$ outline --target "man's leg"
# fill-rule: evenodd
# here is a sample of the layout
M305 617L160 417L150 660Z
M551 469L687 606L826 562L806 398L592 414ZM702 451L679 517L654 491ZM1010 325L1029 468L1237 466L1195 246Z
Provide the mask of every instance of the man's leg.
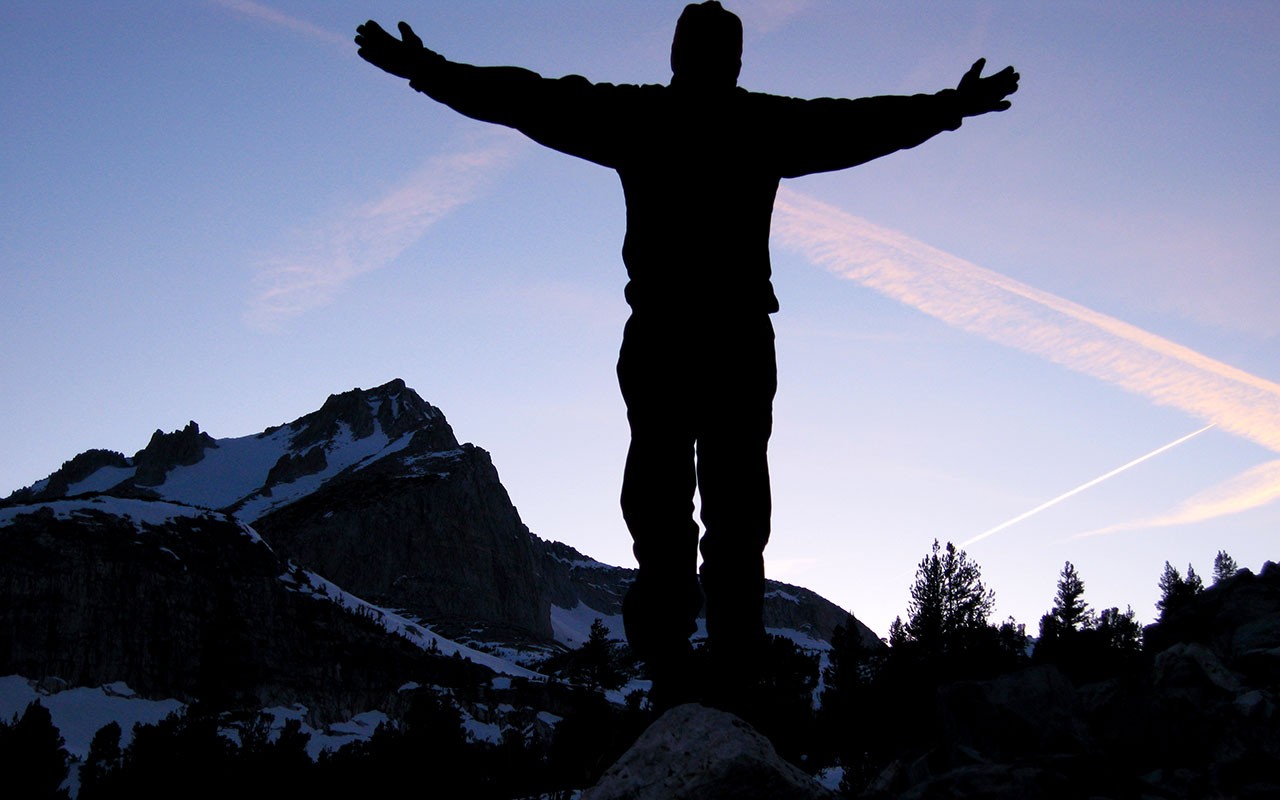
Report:
M654 681L653 703L664 706L693 699L696 689L691 672L689 638L696 630L696 617L703 601L697 575L698 528L692 517L695 486L694 439L684 363L687 353L683 341L668 328L649 328L645 321L632 318L627 325L618 365L619 382L627 408L632 437L625 468L621 498L622 511L634 542L633 549L640 569L623 603L623 616L628 642Z
M700 384L706 388L700 408L697 453L697 474L705 534L702 540L702 584L706 596L708 641L714 674L712 682L725 688L728 695L749 690L755 679L765 643L763 619L764 569L763 551L769 537L771 508L767 450L772 424L772 402L776 387L776 365L771 324L767 318L745 322L713 339Z

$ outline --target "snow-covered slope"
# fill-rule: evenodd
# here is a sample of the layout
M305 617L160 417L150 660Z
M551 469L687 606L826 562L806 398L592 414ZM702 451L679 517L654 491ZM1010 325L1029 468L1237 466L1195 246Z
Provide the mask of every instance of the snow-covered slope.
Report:
M252 523L282 555L354 593L432 625L446 637L500 646L573 647L584 641L592 621L598 617L621 640L620 603L634 574L629 570L603 564L562 545L532 536L520 520L487 454L476 446L459 444L442 413L397 379L382 386L331 395L317 411L257 434L215 440L193 422L181 431L155 433L146 447L130 457L98 449L81 453L53 474L0 503L0 520L7 504L47 503L56 511L67 498L88 497L107 513L165 514L163 503L226 512L242 523ZM809 591L771 583L766 602L766 625L809 649L820 649L847 614ZM110 505L126 498L164 501L131 511ZM863 637L874 646L877 637L866 629Z
M122 456L98 466L78 465L75 458L56 473L9 498L10 502L26 502L95 493L138 494L206 509L225 509L247 522L313 493L338 474L358 469L414 446L411 459L418 461L459 448L441 413L397 380L368 391L357 390L330 397L319 411L259 434L214 440L192 422L184 430L167 433L157 431L149 445L130 459Z

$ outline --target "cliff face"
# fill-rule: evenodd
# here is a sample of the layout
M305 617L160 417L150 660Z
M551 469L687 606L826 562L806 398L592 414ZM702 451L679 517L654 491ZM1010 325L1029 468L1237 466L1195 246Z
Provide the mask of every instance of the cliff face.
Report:
M557 632L554 615L564 612L615 618L634 572L596 562L571 548L533 536L519 518L487 452L471 444L459 444L444 415L397 379L379 387L330 395L318 410L258 434L215 440L193 423L174 433L156 432L148 446L130 458L106 451L86 451L46 479L0 503L25 503L96 494L169 501L223 512L255 527L280 554L370 600L406 611L448 635L498 643L553 645ZM835 626L847 621L847 613L807 590L770 582L766 602L766 624L811 645L828 641ZM868 644L877 641L873 633L861 627Z
M480 638L551 640L550 594L534 538L521 522L485 450L465 444L451 452L418 452L414 446L379 464L335 478L317 492L257 520L254 526L281 552L361 596L417 616L447 636L470 632Z
M621 615L622 598L635 578L635 570L607 565L589 558L563 543L540 541L541 570L553 604L564 609L574 609L580 602L602 617ZM810 590L776 581L766 581L764 620L766 628L785 633L805 647L822 647L829 644L836 626L852 624L865 646L875 648L884 646L876 634L843 609Z
M468 669L488 674L487 670L430 654L297 583L298 574L250 530L227 517L165 503L112 499L108 501L65 501L53 507L8 508L0 525L0 665L6 674L58 677L70 685L94 686L125 679L142 696L205 700L235 708L306 704L316 719L345 719L356 713L394 703L397 688L410 679L448 684L481 680L457 674Z

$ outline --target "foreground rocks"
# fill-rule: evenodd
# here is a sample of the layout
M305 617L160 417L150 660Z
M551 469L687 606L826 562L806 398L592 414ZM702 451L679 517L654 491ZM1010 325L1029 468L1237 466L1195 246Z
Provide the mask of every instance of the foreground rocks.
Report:
M1280 566L1268 562L1257 576L1245 570L1212 587L1144 633L1148 661L1131 675L1076 687L1053 665L1039 665L990 680L954 683L939 690L937 707L939 744L927 752L907 755L890 764L860 797L870 800L943 798L1120 799L1280 798L1280 730L1276 699L1280 696Z
M779 757L769 741L736 716L696 704L687 704L673 708L653 723L618 761L608 769L597 784L583 793L581 800L681 800L685 798L703 800L834 800L835 796L797 768Z

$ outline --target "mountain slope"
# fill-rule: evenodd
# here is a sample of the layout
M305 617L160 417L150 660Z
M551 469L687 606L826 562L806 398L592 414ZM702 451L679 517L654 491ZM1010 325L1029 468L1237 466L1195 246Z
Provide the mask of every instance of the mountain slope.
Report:
M307 706L316 718L344 719L357 712L394 705L399 687L410 681L450 686L486 683L494 673L487 667L446 656L427 631L404 631L406 625L343 594L337 587L279 558L252 529L222 514L162 501L98 497L0 509L0 675L55 676L68 686L96 686L124 680L142 696L190 701L197 698L227 707ZM521 675L531 674L512 666L508 671Z
M620 639L620 602L634 572L596 562L568 547L536 538L522 523L486 451L471 444L459 444L442 413L396 379L382 386L331 395L317 411L252 436L214 440L193 422L175 433L155 432L147 446L132 457L95 449L76 456L50 477L12 495L5 503L32 503L95 493L169 501L222 511L255 527L280 553L368 600L405 611L447 635L514 646L576 644L592 618L602 617ZM847 613L810 591L771 582L766 600L766 625L810 648L824 648L835 626L849 621ZM867 644L878 644L878 637L854 621Z

